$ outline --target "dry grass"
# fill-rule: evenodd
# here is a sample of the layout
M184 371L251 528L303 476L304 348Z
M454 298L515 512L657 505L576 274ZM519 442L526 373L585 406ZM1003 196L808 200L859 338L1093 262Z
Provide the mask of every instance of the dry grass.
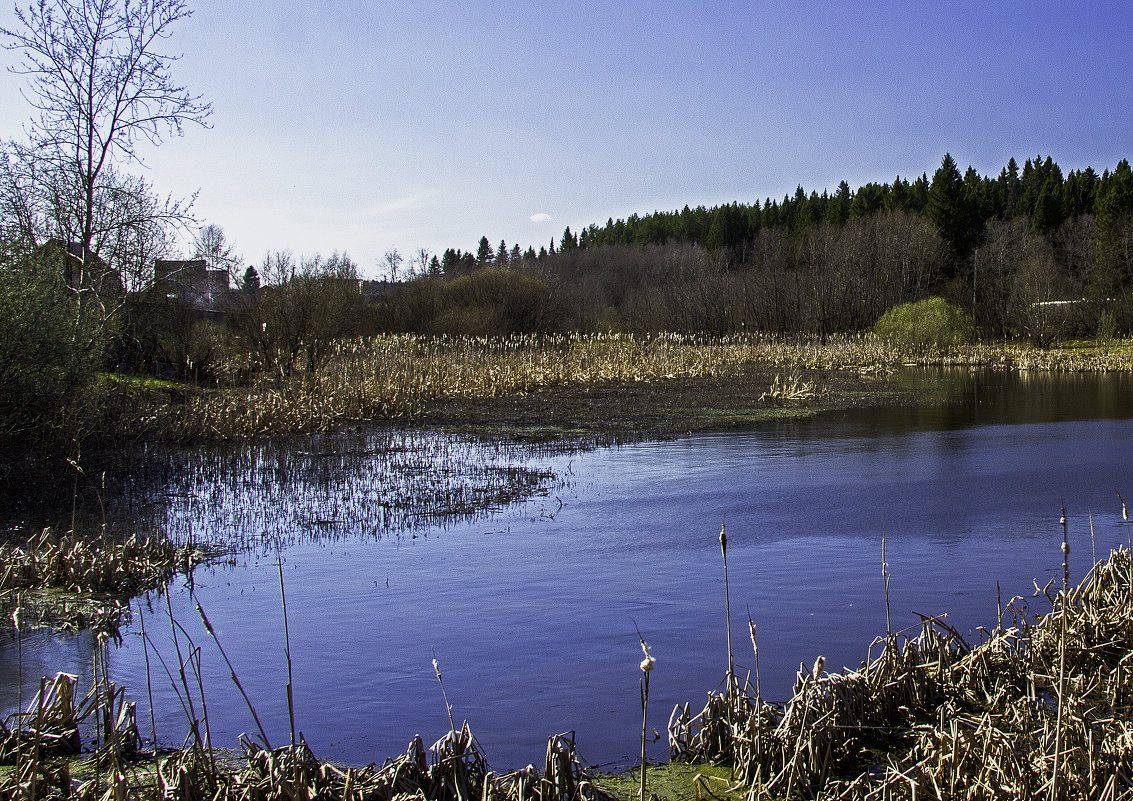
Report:
M193 567L209 557L204 548L193 546L178 546L163 537L131 538L118 542L66 534L57 536L52 529L45 529L26 544L0 544L0 612L3 620L12 621L12 615L18 608L22 626L50 625L57 630L89 629L113 633L128 610L126 599L143 592L162 587L177 573L190 573Z
M803 380L797 372L785 378L777 374L768 390L760 395L759 401L777 405L782 405L807 401L825 393L817 387L816 383Z
M323 369L284 383L262 377L246 387L189 394L186 398L138 401L132 409L144 433L182 440L241 438L266 433L306 433L331 430L354 420L411 420L420 416L426 404L434 399L494 397L527 393L541 388L567 384L597 385L608 382L651 382L669 379L726 376L747 365L761 365L794 373L803 370L852 370L864 373L886 373L902 365L991 367L1001 369L1076 371L1133 370L1133 348L1125 345L1102 349L1040 349L1010 345L976 345L908 353L871 335L825 337L788 337L754 334L719 338L665 334L645 338L612 334L482 338L393 335L338 342Z
M1120 549L1095 567L1083 585L1057 596L1053 611L1033 627L1019 617L1018 626L986 633L986 640L973 648L940 620L925 619L916 636L892 635L876 642L877 651L857 670L828 675L820 667L800 670L794 697L784 706L769 704L752 692L713 695L704 710L694 718L687 706L675 709L669 725L672 756L677 759L732 765L749 799L782 798L863 799L872 798L981 798L1133 799L1133 725L1128 717L1133 697L1133 567L1128 550Z
M476 799L483 801L604 801L611 798L585 775L577 758L572 732L550 737L541 772L532 765L504 775L493 773L467 724L446 734L427 751L420 737L415 737L404 755L376 765L357 768L343 767L318 759L304 741L272 751L244 740L242 758L220 758L199 744L163 755L119 749L114 759L71 761L59 759L57 755L77 753L77 724L97 710L88 695L75 712L74 679L62 673L55 681L62 689L52 702L66 717L41 727L45 735L67 740L67 747L31 751L32 730L5 733L8 750L0 753L0 758L16 768L0 776L0 799L136 799L242 801L289 801L296 799L391 801L456 801ZM123 716L126 722L109 735L113 739L137 742L131 716ZM22 755L16 751L17 734L23 744ZM32 709L26 717L36 719Z

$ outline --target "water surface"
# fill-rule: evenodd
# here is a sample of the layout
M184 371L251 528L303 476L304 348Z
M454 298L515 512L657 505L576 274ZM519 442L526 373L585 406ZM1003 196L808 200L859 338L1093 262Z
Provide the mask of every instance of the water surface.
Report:
M700 703L722 678L727 663L720 525L727 525L735 659L745 671L754 667L746 616L758 627L760 679L765 697L787 699L798 667L824 654L828 669L858 664L886 625L880 542L886 540L893 628L914 625L918 614L939 614L973 638L995 625L997 606L1021 595L1035 612L1050 607L1033 589L1061 576L1060 502L1068 511L1073 579L1129 535L1116 492L1133 499L1129 462L1133 425L1128 375L909 374L898 380L931 384L941 402L918 408L842 412L732 433L558 455L530 454L422 434L400 439L398 469L366 437L318 440L300 455L237 450L223 467L172 471L167 495L148 511L180 536L223 536L251 547L171 588L169 608L200 650L212 737L224 746L255 727L193 605L204 607L275 745L287 742L286 671L278 560L282 560L288 607L297 725L318 756L361 765L400 753L418 731L431 743L450 726L431 660L437 657L457 725L467 718L496 769L540 761L548 735L574 729L582 756L591 763L622 766L633 763L640 723L637 623L658 659L651 686L651 723L663 734L674 703ZM404 493L474 494L486 475L532 467L526 502L495 501L497 511L439 519L396 504L383 480L408 465L419 483L392 482ZM92 639L39 636L25 642L25 683L33 670L89 673ZM130 687L144 735L149 733L145 653L137 616L109 657L114 679ZM150 678L159 740L179 744L189 729L171 683L151 652ZM164 597L140 607L147 631L171 668L177 664ZM6 707L14 706L14 645L0 644ZM664 737L649 752L659 759L667 754Z

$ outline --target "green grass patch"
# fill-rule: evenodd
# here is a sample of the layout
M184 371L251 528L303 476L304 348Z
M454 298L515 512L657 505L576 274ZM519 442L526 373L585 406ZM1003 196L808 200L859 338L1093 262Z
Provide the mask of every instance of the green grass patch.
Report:
M682 763L670 763L665 765L649 766L647 770L647 793L654 794L663 801L707 801L714 798L723 801L742 801L747 798L746 788L737 788L730 768L711 765L693 765ZM618 774L600 774L595 777L595 784L621 801L638 801L640 788L640 768Z
M183 391L193 386L186 383L157 378L152 376L117 373L100 373L99 378L109 386L130 389L171 392L172 391Z

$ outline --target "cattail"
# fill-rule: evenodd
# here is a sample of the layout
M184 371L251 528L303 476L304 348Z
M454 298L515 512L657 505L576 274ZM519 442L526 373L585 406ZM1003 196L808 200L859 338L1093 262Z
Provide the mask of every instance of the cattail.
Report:
M641 641L641 646L645 657L640 664L640 668L644 674L650 673L653 669L656 660L650 653L649 648L643 638Z
M650 676L656 660L650 653L649 648L639 628L637 632L639 637L641 648L645 656L639 666L643 674L640 685L640 696L642 712L641 749L641 769L639 801L646 801L646 775L647 771L646 758L646 749L648 728L647 723L647 716Z

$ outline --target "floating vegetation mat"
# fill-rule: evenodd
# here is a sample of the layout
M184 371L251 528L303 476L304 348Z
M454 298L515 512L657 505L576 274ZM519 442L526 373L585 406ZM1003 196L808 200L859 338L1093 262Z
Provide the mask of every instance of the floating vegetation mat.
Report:
M22 544L0 544L0 611L16 628L42 626L71 631L89 628L97 632L115 633L128 611L127 600L134 595L163 587L177 573L191 573L194 566L211 557L205 548L192 545L177 545L162 537L139 538L134 536L116 542L106 538L84 538L71 533L58 536L49 528Z
M784 705L767 703L747 681L727 680L695 717L688 705L676 707L668 725L672 759L729 765L748 798L908 799L1124 799L1133 798L1133 568L1129 550L1118 549L1093 569L1081 586L1053 595L1053 610L1040 620L1029 622L1010 605L1001 618L1013 615L1015 626L983 632L983 641L973 647L939 618L925 618L915 632L893 634L875 642L860 668L833 675L824 672L821 656L813 669L800 668L794 697Z

